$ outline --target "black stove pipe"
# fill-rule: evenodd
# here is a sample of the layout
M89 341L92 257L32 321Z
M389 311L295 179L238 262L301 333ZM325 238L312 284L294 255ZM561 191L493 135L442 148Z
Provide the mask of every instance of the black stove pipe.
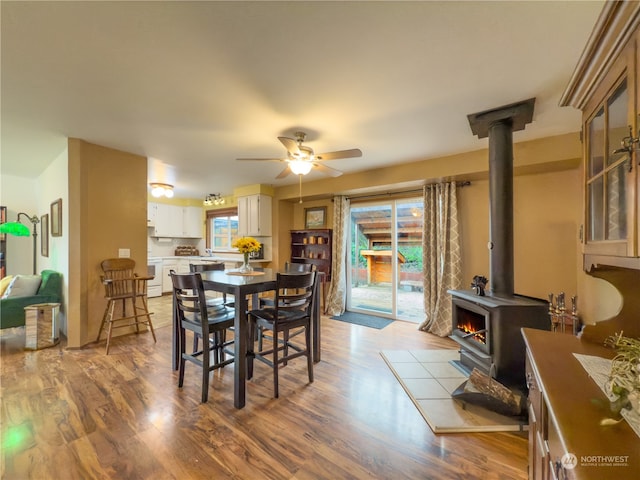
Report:
M490 230L490 240L488 246L490 250L490 289L492 295L511 297L514 295L514 248L513 213L513 131L522 130L532 120L535 98L467 116L473 133L480 138L488 137L489 143Z
M493 295L514 296L514 242L513 219L513 160L512 137L512 121L508 120L494 122L489 127L489 179L490 201L490 239L489 243L490 253L490 279L491 291Z

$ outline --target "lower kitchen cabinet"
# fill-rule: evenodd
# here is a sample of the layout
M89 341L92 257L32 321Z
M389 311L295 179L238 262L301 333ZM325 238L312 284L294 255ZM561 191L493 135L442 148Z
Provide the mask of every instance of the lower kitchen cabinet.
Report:
M172 258L170 259L163 259L162 268L162 289L163 293L171 293L173 288L172 281L170 275L171 270L173 270L177 273L189 273L189 264L191 260L185 259Z

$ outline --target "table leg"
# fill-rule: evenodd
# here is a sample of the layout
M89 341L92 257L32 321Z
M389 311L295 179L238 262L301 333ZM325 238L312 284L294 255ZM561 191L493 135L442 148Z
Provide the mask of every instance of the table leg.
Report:
M234 338L234 406L237 408L244 408L246 401L246 379L247 357L247 345L248 325L247 318L248 301L246 295L242 295L236 292L235 297Z
M317 283L314 292L314 305L312 313L312 339L313 359L316 363L321 361L321 348L320 325L321 316L320 299L320 289L317 281Z

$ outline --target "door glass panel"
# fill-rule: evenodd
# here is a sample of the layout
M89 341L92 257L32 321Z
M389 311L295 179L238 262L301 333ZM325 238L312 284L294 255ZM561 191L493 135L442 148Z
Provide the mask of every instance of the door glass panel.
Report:
M347 309L360 312L419 323L424 320L424 303L422 263L422 244L423 202L421 198L413 198L394 201L389 203L355 205L351 207L351 225L350 280L347 298Z
M589 176L592 177L601 172L603 168L604 146L604 110L602 107L589 124Z
M619 240L626 239L627 235L626 193L625 180L627 166L625 162L610 170L607 175L607 212L606 217L608 222L607 229L607 239L612 240Z
M603 221L603 176L597 178L588 185L589 191L588 200L589 198L589 240L592 241L604 240Z
M616 90L608 102L608 133L609 153L606 165L610 165L620 158L620 155L615 155L611 153L620 147L623 138L629 135L627 112L629 99L625 80Z
M392 267L392 244L390 234L392 230L392 205L376 205L376 206L351 207L351 231L352 237L350 298L349 307L353 310L368 310L379 313L392 314L392 284L393 280Z
M424 310L423 291L424 287L422 234L424 211L422 199L397 201L397 232L396 236L397 242L399 275L397 285L397 317L418 323L424 320Z

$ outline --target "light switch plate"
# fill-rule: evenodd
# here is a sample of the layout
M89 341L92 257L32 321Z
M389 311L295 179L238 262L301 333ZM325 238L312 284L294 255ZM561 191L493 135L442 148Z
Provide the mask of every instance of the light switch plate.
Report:
M118 257L121 258L130 258L130 249L126 248L121 248L119 249L118 250Z

